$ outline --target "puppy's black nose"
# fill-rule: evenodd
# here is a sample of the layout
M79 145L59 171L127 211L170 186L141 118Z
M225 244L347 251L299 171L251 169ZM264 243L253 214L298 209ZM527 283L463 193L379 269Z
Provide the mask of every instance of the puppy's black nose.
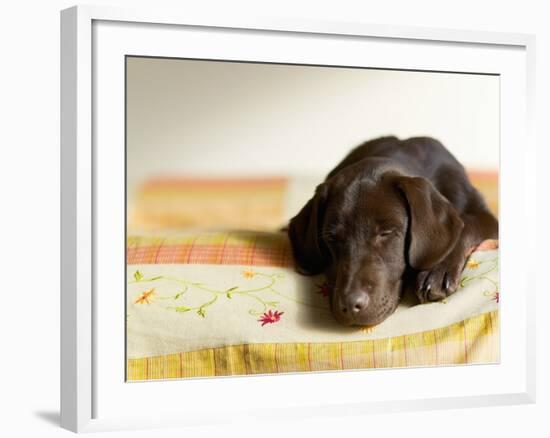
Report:
M344 313L358 314L366 308L370 299L368 295L365 291L359 290L350 293L345 297L342 303L341 311Z

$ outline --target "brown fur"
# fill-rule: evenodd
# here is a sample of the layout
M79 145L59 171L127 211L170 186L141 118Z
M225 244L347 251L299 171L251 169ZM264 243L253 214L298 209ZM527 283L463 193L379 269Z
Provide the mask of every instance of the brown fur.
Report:
M469 249L485 239L498 237L498 221L489 211L482 197L469 181L463 167L439 141L423 137L400 140L395 137L384 137L364 143L350 152L317 188L314 196L290 222L288 232L298 270L305 274L326 273L329 284L331 308L336 319L346 325L373 325L381 322L394 312L406 288L412 288L421 303L440 300L456 291Z

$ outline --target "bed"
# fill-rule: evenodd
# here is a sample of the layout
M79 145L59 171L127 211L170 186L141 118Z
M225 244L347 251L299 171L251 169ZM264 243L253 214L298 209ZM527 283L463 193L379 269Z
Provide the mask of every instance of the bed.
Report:
M335 322L328 307L328 288L322 276L306 277L296 273L287 237L280 229L312 194L318 177L199 178L181 177L148 180L130 194L128 208L126 321L127 337L127 381L133 381L235 375L481 363L494 363L499 361L499 334L498 241L486 241L473 250L464 270L459 290L442 302L418 305L413 297L406 296L394 314L380 325L373 327L342 327ZM497 174L490 172L470 172L471 179L484 195L491 209L497 214Z

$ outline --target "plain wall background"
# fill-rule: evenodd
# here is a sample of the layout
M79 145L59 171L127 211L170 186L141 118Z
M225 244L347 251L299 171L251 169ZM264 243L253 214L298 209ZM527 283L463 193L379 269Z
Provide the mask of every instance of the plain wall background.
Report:
M2 278L0 316L2 343L0 358L1 387L0 396L0 434L9 437L74 436L57 428L59 399L59 67L59 9L73 5L73 1L63 0L42 1L30 0L25 2L3 1L0 19L0 42L3 56L0 71L0 106L2 113L0 174L2 241L0 256ZM538 267L539 292L544 291L543 275L547 270L549 234L544 227L550 214L546 193L549 188L548 164L550 160L547 130L550 111L550 32L546 2L530 0L508 2L469 0L446 2L431 0L370 1L272 0L261 2L247 0L217 1L204 0L198 5L191 1L159 0L154 5L198 9L206 13L213 10L222 16L225 12L327 20L358 21L386 24L536 33L538 38L537 71L538 184L540 188L538 205L532 207L533 214L538 210L540 237L536 251L525 255ZM545 437L549 435L548 413L550 409L550 342L549 293L539 293L537 299L538 401L536 405L397 414L381 414L362 417L330 418L272 424L251 422L243 425L177 430L126 432L100 434L106 437L167 437L198 436L279 437L289 434L308 437L387 436L462 438L480 436L502 437L513 436ZM140 0L94 1L93 3L151 7L151 2ZM154 399L143 402L154 404Z
M424 72L205 61L175 59L132 57L127 59L127 136L128 178L130 185L153 175L190 175L305 174L323 177L355 146L367 140L385 135L395 135L401 138L426 135L440 139L466 167L477 169L497 169L499 156L499 80L497 76L448 73Z

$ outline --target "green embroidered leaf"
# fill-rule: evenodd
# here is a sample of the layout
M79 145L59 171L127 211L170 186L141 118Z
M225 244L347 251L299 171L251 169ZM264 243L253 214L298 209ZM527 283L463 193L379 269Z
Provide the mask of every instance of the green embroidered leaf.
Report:
M274 301L265 301L266 305L273 307L277 307L279 303L280 302Z
M184 306L178 306L176 307L172 307L176 312L180 312L181 313L186 312L191 310L191 308Z
M162 276L155 276L157 277L150 278L149 281L154 281L162 278Z
M197 311L197 314L202 317L204 318L206 315L206 313L204 309L203 308L199 308Z
M143 278L143 274L138 270L136 270L134 274L134 278L136 282L138 282Z
M232 294L231 292L236 290L240 287L239 286L235 286L226 290L226 296L229 300L230 299L232 298Z

